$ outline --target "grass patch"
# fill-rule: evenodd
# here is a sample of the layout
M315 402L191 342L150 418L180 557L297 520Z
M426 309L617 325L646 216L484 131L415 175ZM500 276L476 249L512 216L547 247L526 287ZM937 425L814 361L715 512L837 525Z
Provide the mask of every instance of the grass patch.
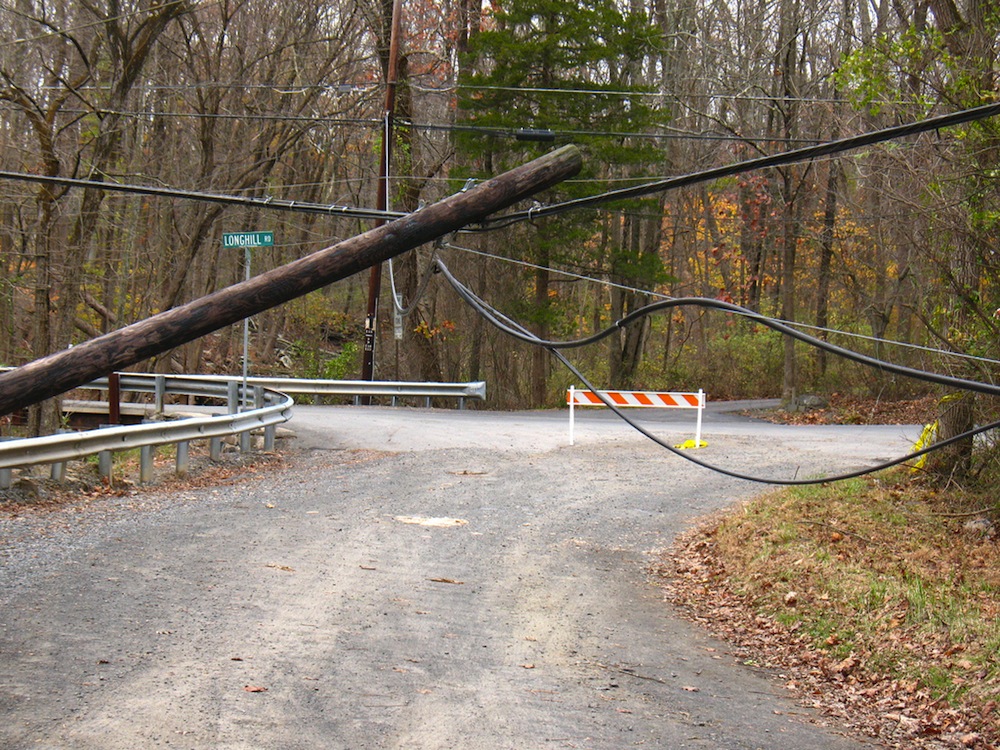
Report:
M796 672L795 682L806 692L820 693L836 685L840 709L846 719L865 713L865 732L917 744L921 738L950 738L957 747L996 747L1000 741L997 707L1000 703L1000 549L996 537L997 500L990 496L944 493L916 483L901 473L891 480L864 480L776 492L761 497L687 535L669 557L664 571L673 580L672 600L698 612L699 618L714 622L719 635L770 654L763 662Z

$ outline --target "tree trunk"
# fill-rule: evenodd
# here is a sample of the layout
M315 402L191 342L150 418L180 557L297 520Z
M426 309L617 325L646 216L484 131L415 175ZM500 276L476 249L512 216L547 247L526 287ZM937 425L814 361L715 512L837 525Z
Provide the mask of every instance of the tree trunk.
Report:
M534 308L537 318L533 328L536 335L542 339L547 339L550 331L549 321L550 301L549 296L550 288L549 257L546 240L542 239L534 277L535 281L534 294ZM540 347L533 347L531 371L531 401L533 406L540 407L546 405L550 358L548 351Z
M785 321L794 321L796 313L795 273L797 242L795 227L795 205L792 195L790 168L782 172L784 226L783 231L781 315ZM787 404L792 404L797 396L797 367L795 345L795 340L789 336L784 336L782 400Z
M941 481L963 481L967 476L972 466L973 450L973 438L970 437L931 453L926 464L926 471ZM975 395L964 392L945 397L941 401L942 411L938 421L937 441L946 440L972 429L974 425Z
M820 259L817 280L816 326L820 329L817 336L826 341L827 335L824 329L828 327L829 297L834 249L838 191L837 190L840 172L839 162L831 161L827 181L822 233L820 243ZM817 351L818 372L821 376L826 373L827 361L826 352L821 349Z

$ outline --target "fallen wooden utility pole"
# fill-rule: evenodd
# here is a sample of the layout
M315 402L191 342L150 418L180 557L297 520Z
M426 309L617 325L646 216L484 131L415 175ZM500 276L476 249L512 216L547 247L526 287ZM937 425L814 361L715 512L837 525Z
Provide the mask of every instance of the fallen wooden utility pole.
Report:
M84 343L37 360L0 375L0 416L62 393L166 351L238 321L308 293L488 217L498 211L575 175L581 167L581 156L574 146L566 146L449 198L276 269Z

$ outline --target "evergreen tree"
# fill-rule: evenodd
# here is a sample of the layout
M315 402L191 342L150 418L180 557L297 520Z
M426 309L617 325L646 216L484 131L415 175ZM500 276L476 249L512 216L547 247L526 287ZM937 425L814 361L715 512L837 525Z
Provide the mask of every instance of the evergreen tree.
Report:
M462 125L473 126L459 134L458 146L474 174L490 175L527 160L552 147L553 142L574 141L584 152L584 181L560 186L539 199L550 203L608 188L611 179L641 175L659 156L651 138L645 137L658 122L650 87L644 86L660 35L642 12L624 10L615 0L509 0L498 7L470 43L460 76L459 114ZM536 265L526 306L521 310L541 338L549 337L561 317L558 295L554 292L548 268L560 262L610 273L624 269L642 269L644 278L630 278L631 283L652 285L661 279L662 267L655 252L636 246L624 228L628 220L621 215L573 212L570 216L539 221L513 229L518 238L508 246L524 248L522 258ZM547 399L548 353L541 349L534 354L531 383L532 403L541 406ZM646 255L641 262L631 256Z

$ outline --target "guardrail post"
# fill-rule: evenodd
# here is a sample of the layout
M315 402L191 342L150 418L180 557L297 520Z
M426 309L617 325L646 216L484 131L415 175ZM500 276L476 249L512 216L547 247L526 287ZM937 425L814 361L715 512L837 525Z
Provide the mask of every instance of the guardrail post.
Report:
M63 482L65 478L66 463L62 460L61 462L57 462L50 465L50 478L54 481L59 482ZM68 432L67 430L57 430L57 434L62 434Z
M234 381L230 381L227 386L227 405L229 414L238 414L241 410L241 383ZM250 436L248 432L243 432L239 434L239 445L241 452L249 452L250 446Z
M98 457L99 476L107 480L110 487L113 475L113 453L109 450L104 450L99 452Z
M153 468L154 446L148 445L140 447L140 483L147 484L153 482Z
M176 449L176 468L175 472L178 477L185 477L189 472L190 467L189 454L189 443L186 441L177 442Z
M166 377L163 375L156 375L154 379L154 391L155 413L162 414L165 406L166 386Z
M209 440L210 456L210 460L217 462L217 461L221 460L223 442L221 437L211 437Z
M0 469L0 489L6 490L11 488L12 484L12 469L8 468ZM16 439L11 437L0 437L0 441L6 441Z
M466 397L463 396L459 397L459 402L458 406L459 410L464 410L465 408L465 398Z
M274 425L267 425L264 427L263 446L263 450L270 451L274 449L275 429ZM263 386L254 386L254 408L259 409L264 408L266 404L265 395L265 390Z

